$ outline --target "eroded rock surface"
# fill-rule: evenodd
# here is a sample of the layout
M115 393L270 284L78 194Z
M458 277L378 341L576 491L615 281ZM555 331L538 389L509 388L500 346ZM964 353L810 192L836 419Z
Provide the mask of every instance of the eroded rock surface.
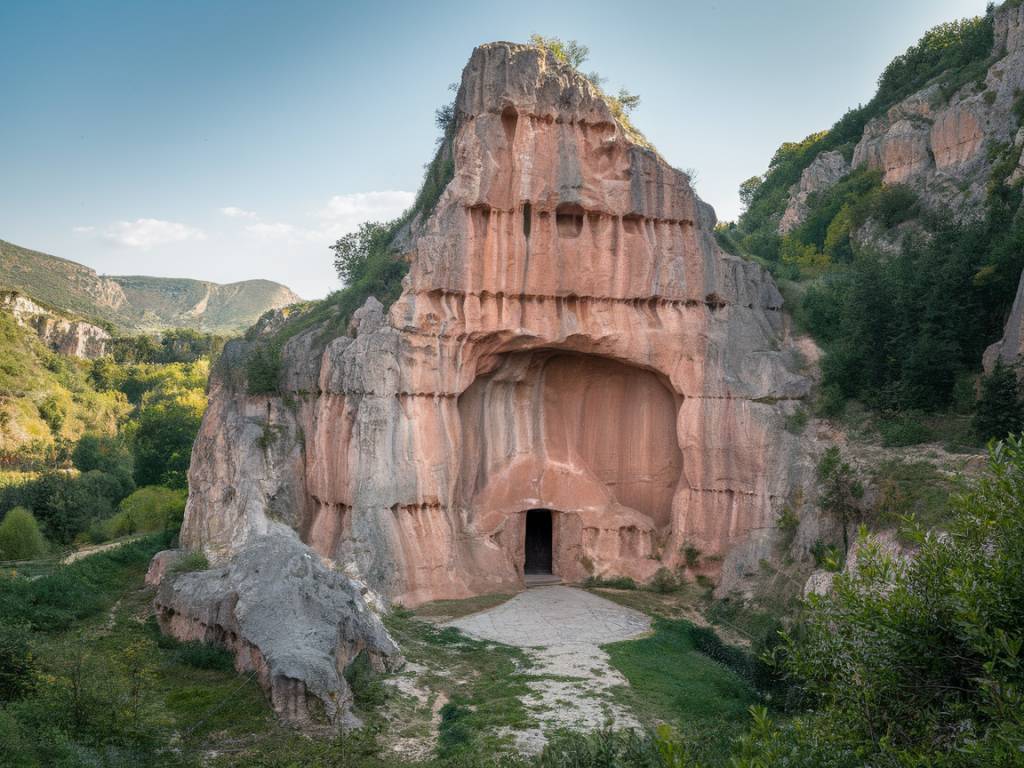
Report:
M809 213L808 201L811 195L828 190L850 172L850 165L841 153L837 151L821 152L802 173L800 181L790 191L789 202L779 224L779 233L785 235L801 224Z
M455 173L434 210L401 240L411 267L401 298L387 312L372 299L352 320L353 337L325 338L321 328L297 334L282 349L281 396L247 396L237 375L249 341L228 345L193 455L182 542L221 563L281 521L299 532L303 541L387 599L410 605L523 587L527 510L551 510L552 571L569 582L593 575L626 575L642 581L681 564L685 547L698 548L713 565L756 532L773 530L781 507L814 473L797 440L782 425L809 391L809 381L791 368L781 295L762 267L722 253L714 241L714 211L695 195L685 175L630 138L587 79L536 47L494 42L475 50L462 76L451 152Z
M104 329L90 323L69 318L47 309L28 298L15 292L1 292L0 297L0 308L12 314L18 324L35 332L43 343L60 354L87 359L94 359L104 356L111 335Z
M395 669L403 663L401 654L376 614L367 607L361 586L328 567L288 529L279 525L264 536L257 537L225 565L204 571L163 575L156 600L157 617L163 631L183 641L195 640L224 646L235 654L237 670L253 672L269 695L275 710L288 722L307 729L325 726L333 729L359 724L351 710L352 695L343 672L363 652L377 670ZM161 563L175 559L162 552Z

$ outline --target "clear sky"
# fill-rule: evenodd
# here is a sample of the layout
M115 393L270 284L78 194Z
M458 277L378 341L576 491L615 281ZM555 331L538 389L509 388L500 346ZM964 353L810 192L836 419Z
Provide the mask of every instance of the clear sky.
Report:
M304 0L47 1L0 0L0 238L84 263L105 274L143 274L200 278L223 282L260 277L281 281L309 299L338 288L327 245L363 220L391 218L411 201L436 140L433 111L447 100L474 45L491 40L525 41L532 32L578 40L592 49L586 68L603 74L611 91L623 85L642 96L633 120L673 165L697 170L697 190L725 220L738 215L737 185L765 168L778 144L830 126L846 109L870 98L880 69L936 23L984 13L985 0L705 0L691 1L516 0L512 2L355 2Z

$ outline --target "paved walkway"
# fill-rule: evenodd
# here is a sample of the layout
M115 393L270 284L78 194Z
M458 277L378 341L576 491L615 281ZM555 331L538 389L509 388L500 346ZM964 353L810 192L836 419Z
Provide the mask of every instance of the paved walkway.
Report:
M550 586L526 590L500 606L455 620L448 624L476 638L521 647L533 658L531 693L524 704L541 727L513 734L519 747L528 752L539 752L545 742L544 732L561 727L594 730L610 721L617 727L640 727L634 716L614 700L614 687L629 684L620 673L609 665L607 655L599 646L608 643L635 638L649 631L650 619L645 615L583 590L561 586Z

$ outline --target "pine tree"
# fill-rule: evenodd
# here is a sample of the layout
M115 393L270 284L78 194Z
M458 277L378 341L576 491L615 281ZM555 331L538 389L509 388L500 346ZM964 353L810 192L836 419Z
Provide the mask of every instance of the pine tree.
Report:
M993 438L999 439L1024 431L1024 403L1015 371L998 360L992 373L982 379L981 392L973 422L974 428L980 437L986 441Z

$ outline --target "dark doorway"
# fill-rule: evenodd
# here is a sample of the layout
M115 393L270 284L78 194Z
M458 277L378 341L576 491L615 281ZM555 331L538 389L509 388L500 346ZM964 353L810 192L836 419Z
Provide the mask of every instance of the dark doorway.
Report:
M549 509L534 509L528 511L526 515L525 553L524 574L552 574L552 515Z

